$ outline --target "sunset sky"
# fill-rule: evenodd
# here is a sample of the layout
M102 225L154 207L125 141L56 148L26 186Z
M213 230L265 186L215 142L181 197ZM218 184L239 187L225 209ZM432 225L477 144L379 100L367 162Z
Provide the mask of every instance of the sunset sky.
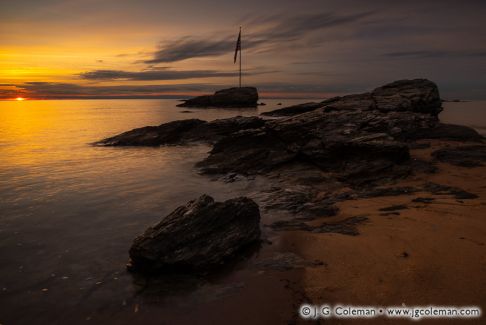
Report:
M243 84L257 86L262 95L268 97L321 97L369 90L381 84L404 78L428 78L438 83L444 98L486 99L486 1L415 1L326 1L322 0L280 1L180 0L176 1L150 0L1 0L0 5L0 99L23 97L32 99L67 98L126 98L175 97L211 92L219 88L237 85L237 65L233 64L233 53L239 26L243 28Z

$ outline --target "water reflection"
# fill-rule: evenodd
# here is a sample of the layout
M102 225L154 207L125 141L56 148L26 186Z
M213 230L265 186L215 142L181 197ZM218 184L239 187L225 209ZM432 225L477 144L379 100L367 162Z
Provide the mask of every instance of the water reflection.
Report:
M193 166L207 154L209 147L204 145L182 147L140 148L117 148L95 147L87 144L133 128L187 118L198 118L208 120L239 115L255 115L258 110L190 110L194 113L182 113L185 109L175 107L177 100L98 100L80 101L53 101L0 102L0 256L2 260L0 267L0 322L31 323L57 322L68 315L75 319L86 316L100 309L120 314L129 307L131 311L139 289L125 271L128 249L134 237L178 206L207 192L220 201L251 191L254 184L246 182L228 184L213 181L197 173ZM264 108L272 109L270 104Z

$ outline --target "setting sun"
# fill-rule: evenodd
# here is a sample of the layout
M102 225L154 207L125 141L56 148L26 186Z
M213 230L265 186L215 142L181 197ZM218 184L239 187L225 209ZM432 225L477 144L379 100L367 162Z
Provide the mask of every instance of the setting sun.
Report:
M17 96L16 101L23 101L26 99L22 97L18 97Z

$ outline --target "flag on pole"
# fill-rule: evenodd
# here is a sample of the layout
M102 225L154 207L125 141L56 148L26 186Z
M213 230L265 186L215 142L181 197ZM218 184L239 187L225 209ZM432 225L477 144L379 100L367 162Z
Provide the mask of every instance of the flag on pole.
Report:
M241 51L241 28L240 30L237 41L235 50L234 59L234 63L236 63L236 62L238 51Z

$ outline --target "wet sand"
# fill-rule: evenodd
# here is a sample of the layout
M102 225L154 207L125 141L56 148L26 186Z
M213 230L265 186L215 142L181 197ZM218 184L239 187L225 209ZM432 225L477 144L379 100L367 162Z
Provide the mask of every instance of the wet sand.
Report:
M300 280L305 295L315 304L334 304L339 303L355 305L395 306L405 304L409 306L428 305L481 306L486 299L486 167L467 168L438 163L439 171L435 174L421 174L397 183L396 186L412 186L428 181L458 187L478 195L478 199L460 201L449 196L424 193L348 201L338 204L341 212L336 216L325 220L336 221L355 215L369 215L369 222L359 226L360 235L352 237L339 234L318 234L306 232L293 232L286 235L285 240L295 248L295 252L308 259L321 259L328 266L321 268L306 268ZM430 149L412 150L412 157L430 160L430 152L448 143L435 141ZM407 209L397 210L398 214L387 215L378 209L393 205L407 205ZM454 323L481 324L485 319L465 320L449 320L441 319L432 323ZM360 320L353 323L394 324L397 320L376 318L368 321ZM416 203L411 200L417 197L431 197L436 199L431 203ZM328 322L334 324L346 323L345 320L332 319ZM432 320L421 320L426 323Z

